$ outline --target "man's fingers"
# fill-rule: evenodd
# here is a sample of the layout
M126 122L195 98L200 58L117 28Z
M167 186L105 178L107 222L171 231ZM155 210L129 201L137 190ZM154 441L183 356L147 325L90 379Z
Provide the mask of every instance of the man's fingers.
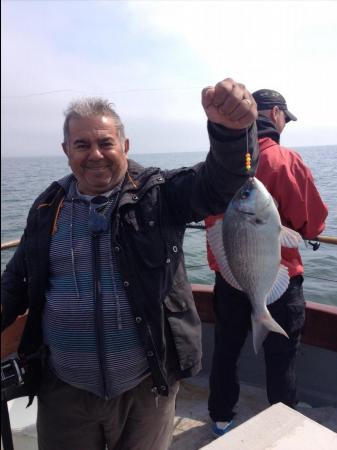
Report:
M206 87L202 90L202 104L204 108L207 108L212 104L214 95L214 87L210 86Z
M257 117L257 108L254 99L244 85L236 82L232 78L227 78L218 83L213 87L208 87L202 90L202 103L207 116L210 121L221 124L229 128L237 129L246 127L252 124Z
M228 98L236 85L235 81L230 78L226 78L226 79L216 84L214 88L215 94L214 92L214 97L213 102L214 106L220 107Z
M256 104L252 96L248 93L249 94L246 93L244 98L242 98L235 108L231 113L227 114L230 119L234 121L240 120L248 114L253 113L254 115L254 111L256 108Z
M243 98L246 90L241 87L243 85L235 84L223 103L219 108L220 111L224 114L229 115L233 113L240 105Z

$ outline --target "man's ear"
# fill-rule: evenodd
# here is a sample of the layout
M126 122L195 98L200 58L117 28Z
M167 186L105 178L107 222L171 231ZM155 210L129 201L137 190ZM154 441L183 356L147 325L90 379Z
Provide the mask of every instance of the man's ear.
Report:
M68 152L67 144L66 143L62 143L62 148L67 157L69 157Z
M124 144L124 153L127 154L129 150L129 139L125 139Z
M270 111L270 116L273 122L276 123L278 112L279 114L279 108L276 106L274 106Z

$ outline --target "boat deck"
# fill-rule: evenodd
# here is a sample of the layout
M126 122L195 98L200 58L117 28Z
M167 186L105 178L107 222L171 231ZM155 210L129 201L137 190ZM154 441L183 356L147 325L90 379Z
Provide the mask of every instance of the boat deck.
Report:
M215 439L210 428L210 421L207 408L208 390L208 376L202 374L193 378L182 381L177 401L174 435L172 444L169 450L194 450L199 449L211 442ZM241 384L241 388L240 399L236 408L237 414L235 418L235 428L243 423L265 410L270 406L266 398L265 390L257 387L245 384ZM331 430L337 433L337 408L324 406L312 408L308 405L304 405L298 408L298 412Z
M335 376L337 369L337 308L325 305L309 304L307 308L307 321L297 362L299 397L314 406L297 408L300 413L337 434L337 386ZM194 285L194 294L199 313L203 321L203 371L198 376L181 382L181 387L178 393L173 441L170 450L197 450L211 443L215 439L211 431L207 407L208 391L208 376L210 371L214 334L211 301L212 288L207 286ZM241 395L236 409L235 428L240 426L236 433L250 423L258 415L269 408L264 387L264 377L265 369L262 351L257 355L253 354L252 349L251 335L249 335L241 355L239 369L239 377L241 381ZM35 422L36 418L36 399L30 408L26 409L27 398L19 398L8 403L13 434L14 446L15 450L37 450ZM16 351L26 317L24 315L2 333L2 358ZM260 445L254 450L263 450L267 448ZM321 446L313 450L328 450ZM256 418L259 423L261 417Z
M208 375L205 373L190 379L182 381L177 400L176 415L174 423L174 435L170 450L196 450L212 442L215 438L210 429L210 424L207 407L208 389ZM27 398L20 398L10 401L8 404L13 435L14 446L15 450L37 450L36 429L35 425L36 415L36 399L30 408L26 409ZM245 384L241 384L240 400L237 406L237 415L235 419L235 428L269 407L264 389ZM324 406L314 408L306 407L298 408L299 412L311 419L337 433L337 408Z

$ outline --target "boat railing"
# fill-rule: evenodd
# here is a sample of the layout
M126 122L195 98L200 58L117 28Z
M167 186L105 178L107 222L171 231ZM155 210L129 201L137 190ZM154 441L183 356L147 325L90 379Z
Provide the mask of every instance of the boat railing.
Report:
M318 236L314 238L309 240L309 242L317 242L335 245L337 245L337 236L331 236L321 235L323 236ZM205 225L198 223L191 223L187 225L187 228L192 229L205 230Z
M20 243L20 239L16 240L14 240L2 243L1 244L1 251L4 250L13 248L17 247Z
M337 237L335 236L330 236L322 235L309 240L309 242L316 242L334 245L337 245ZM2 243L1 244L1 250L4 250L14 248L18 246L20 242L20 238L15 240L10 241ZM194 229L205 230L205 226L201 224L192 224L192 223L187 225L187 228L192 229Z
M332 245L337 245L337 236L333 236L321 235L307 241L313 248L313 250L317 250L321 243ZM8 241L1 244L1 250L8 250L17 247L20 243L20 238L15 240ZM198 223L190 223L186 225L188 229L205 230L205 225ZM199 266L187 266L187 269L193 269L199 267L206 267L208 264L203 264ZM313 276L307 275L310 278L319 278ZM325 281L334 281L336 280L331 280L324 278Z
M333 245L337 245L337 236L332 236L322 235L324 236L319 236L308 241L308 242L313 248L313 250L317 250L321 243ZM20 239L9 241L1 243L1 250L8 250L17 247L20 243ZM198 223L191 223L187 225L187 229L205 230L205 225ZM306 277L309 278L313 278L320 279L325 281L336 282L336 280L330 280L332 279L318 277L313 275L307 274ZM194 269L203 267L207 267L207 263L195 266L190 266L186 265L186 269Z

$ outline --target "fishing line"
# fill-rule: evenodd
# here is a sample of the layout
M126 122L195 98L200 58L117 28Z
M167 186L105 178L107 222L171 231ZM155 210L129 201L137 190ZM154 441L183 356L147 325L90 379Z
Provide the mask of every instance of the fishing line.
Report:
M246 146L245 163L245 168L247 172L249 172L251 168L251 156L249 150L248 130L248 128L245 129L246 137Z

